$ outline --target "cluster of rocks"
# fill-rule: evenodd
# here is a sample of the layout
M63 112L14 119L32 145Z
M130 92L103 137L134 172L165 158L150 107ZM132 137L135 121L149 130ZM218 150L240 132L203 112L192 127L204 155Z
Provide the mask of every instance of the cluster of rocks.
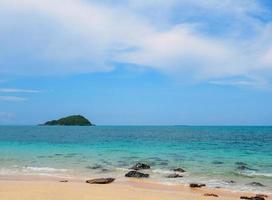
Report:
M125 174L125 177L141 178L148 178L149 176L149 174L144 173L137 171L140 170L144 170L152 168L148 165L144 163L138 163L136 164L130 168L132 170Z
M142 163L138 163L136 164L130 168L132 170L125 174L125 177L142 178L148 178L150 175L146 173L140 172L140 170L146 170L151 168L148 164ZM111 183L116 179L112 178L97 178L99 179L95 179L87 180L86 183L93 184L107 184ZM177 173L172 173L174 174L170 174L166 177L171 178L178 178L183 177L183 176ZM186 171L181 168L176 168L172 171L182 173ZM92 169L97 169L102 167L100 165L98 166L99 165L91 167L90 166L87 168Z
M138 163L136 164L129 169L132 169L132 171L130 171L124 175L126 176L124 177L144 178L147 178L151 175L144 173L138 171L140 170L144 170L152 168L147 164L143 163ZM170 174L165 177L169 178L179 178L183 177L183 176L177 173L172 173L174 174ZM185 170L181 168L177 168L173 169L174 172L178 172L181 173L185 172Z
M125 177L142 178L147 178L151 176L147 173L145 173L141 170L146 170L151 169L151 166L145 163L140 163L140 162L129 168L131 170L125 174ZM95 179L87 180L86 183L93 184L107 184L111 183L116 180L113 178L97 178L99 179ZM183 176L181 173L187 172L184 169L180 168L175 168L171 170L173 171L173 173L166 176L166 178L182 178ZM266 200L264 199L268 197L266 195L258 194L258 195L250 197L245 196L241 196L240 199L253 200ZM241 171L242 170L255 170L250 168L249 168L246 163L240 162L236 162L236 169ZM205 185L207 184L197 183L191 183L188 185L192 188L199 188L207 186ZM264 185L258 182L252 182L246 185L264 187ZM90 167L90 166L87 168L92 169L102 169L102 165L97 165ZM204 196L218 197L218 195L217 194L209 193L205 193ZM216 164L223 164L220 162L216 162ZM60 182L69 182L66 180L64 180ZM229 181L229 183L236 183L233 181Z
M235 163L236 167L236 170L241 171L259 171L256 169L254 169L248 166L248 164L243 162L237 162ZM264 187L266 186L261 183L257 182L252 182L245 185L248 185L256 187Z

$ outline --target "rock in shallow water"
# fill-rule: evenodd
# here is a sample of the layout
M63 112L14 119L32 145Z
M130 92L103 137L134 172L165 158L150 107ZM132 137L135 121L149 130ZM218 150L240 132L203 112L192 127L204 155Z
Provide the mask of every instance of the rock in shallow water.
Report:
M248 185L261 187L265 187L266 186L261 183L257 182L252 182L248 184L246 185Z
M180 168L174 168L173 171L178 172L182 172L180 173L186 172L184 169Z
M95 179L87 180L86 183L93 184L107 184L111 183L116 179L112 178L97 178L99 179Z
M235 181L231 180L226 180L223 182L229 183L227 184L232 184L237 183Z
M250 171L255 170L255 169L250 168L244 165L241 165L236 168L236 169L241 171L246 170L252 170Z
M129 177L140 178L148 178L149 176L149 174L145 174L137 171L132 171L128 172L126 175L125 173L125 177Z
M131 169L136 170L146 169L150 169L150 166L144 163L139 163L135 164L132 168L131 166Z
M169 175L165 177L169 178L179 178L183 177L183 176L176 173L172 174Z
M238 165L242 165L246 166L247 164L243 162L237 162L234 164Z
M220 161L213 161L212 164L219 165L224 164L224 162Z
M97 169L101 169L103 167L101 165L95 164L97 165L90 166L86 166L87 169L93 169L93 170Z

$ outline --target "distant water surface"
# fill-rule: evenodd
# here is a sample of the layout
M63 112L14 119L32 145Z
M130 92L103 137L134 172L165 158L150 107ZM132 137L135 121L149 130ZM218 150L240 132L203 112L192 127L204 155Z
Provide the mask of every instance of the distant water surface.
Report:
M67 178L79 177L84 178L90 177L113 176L125 181L124 175L133 164L140 161L151 165L151 169L144 172L151 174L151 179L167 184L174 184L196 182L202 182L211 187L223 187L246 191L250 190L272 192L272 127L208 127L186 126L105 126L87 127L11 126L0 126L0 175L5 176L30 175L40 175ZM183 178L173 179L165 178L169 174L173 173L172 168L180 167L186 170ZM257 182L265 186L260 186Z

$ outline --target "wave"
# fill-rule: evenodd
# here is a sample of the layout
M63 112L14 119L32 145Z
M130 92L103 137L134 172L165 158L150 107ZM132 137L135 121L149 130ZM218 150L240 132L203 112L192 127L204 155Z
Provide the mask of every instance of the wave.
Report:
M272 173L264 173L253 171L247 171L245 172L238 172L239 175L250 177L261 177L272 178Z
M33 172L66 172L69 170L67 169L60 169L48 167L33 167L29 166L31 167L25 167L24 166L23 171L27 172L31 171L30 172L32 171Z

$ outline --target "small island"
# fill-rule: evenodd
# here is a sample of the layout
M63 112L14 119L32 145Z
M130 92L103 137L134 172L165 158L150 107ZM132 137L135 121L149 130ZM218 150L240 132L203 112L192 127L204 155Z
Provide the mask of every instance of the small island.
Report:
M74 115L66 117L56 120L49 121L43 124L43 125L48 126L79 126L95 126L89 120L84 117L80 115Z

